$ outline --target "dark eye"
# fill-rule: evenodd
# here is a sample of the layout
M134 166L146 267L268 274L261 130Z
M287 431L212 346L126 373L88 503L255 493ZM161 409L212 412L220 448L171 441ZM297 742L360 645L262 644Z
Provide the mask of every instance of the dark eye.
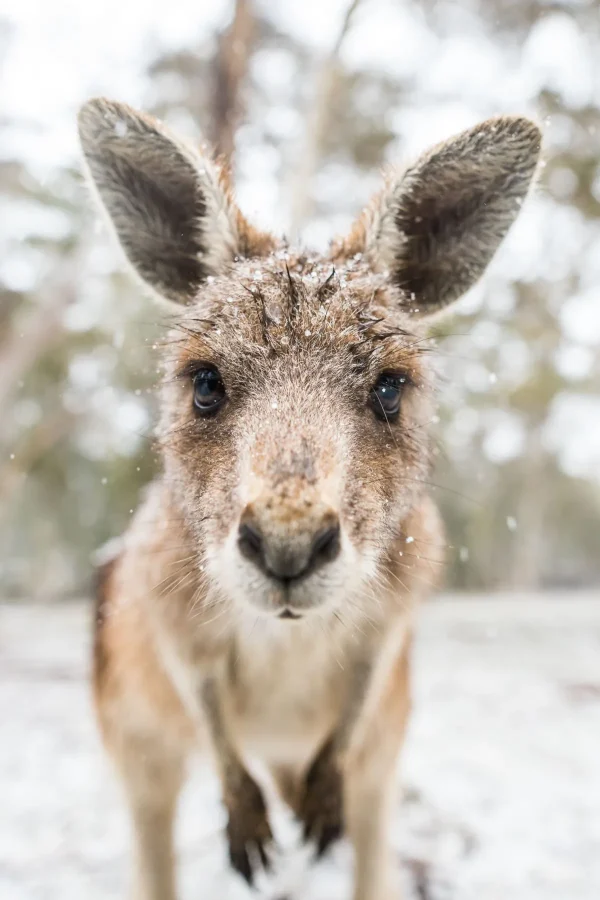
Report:
M226 396L225 387L218 370L211 368L203 368L196 372L193 379L194 395L194 406L200 413L205 415L215 412L223 403Z
M370 398L370 402L374 412L380 418L384 420L394 420L398 415L400 409L401 395L402 389L407 380L406 376L384 373L378 377L378 379L371 391Z

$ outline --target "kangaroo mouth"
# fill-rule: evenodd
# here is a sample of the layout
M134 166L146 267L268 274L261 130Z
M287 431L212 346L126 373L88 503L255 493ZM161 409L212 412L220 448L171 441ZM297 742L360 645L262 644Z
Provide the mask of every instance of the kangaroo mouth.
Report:
M297 620L302 618L301 614L295 612L287 607L281 611L278 615L278 619L286 619Z

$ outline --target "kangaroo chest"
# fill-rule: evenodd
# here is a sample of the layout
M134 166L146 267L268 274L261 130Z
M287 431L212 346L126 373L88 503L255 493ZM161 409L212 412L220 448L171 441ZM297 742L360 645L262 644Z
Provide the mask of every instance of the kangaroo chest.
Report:
M245 752L265 758L272 762L284 762L305 754L309 756L334 726L345 699L343 663L331 640L319 635L307 627L287 624L288 634L279 635L269 632L238 639L230 655L228 669L228 713L240 744Z

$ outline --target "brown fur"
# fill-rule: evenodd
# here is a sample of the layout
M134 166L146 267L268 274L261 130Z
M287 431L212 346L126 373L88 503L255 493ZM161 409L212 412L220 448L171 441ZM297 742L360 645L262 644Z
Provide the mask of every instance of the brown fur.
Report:
M409 651L415 605L438 580L443 539L437 511L426 493L430 464L428 429L433 409L433 376L424 318L460 294L478 278L508 227L531 181L539 148L539 131L524 119L491 120L433 150L403 175L393 176L346 241L338 242L327 257L291 252L271 236L255 233L236 208L224 175L210 158L196 153L152 119L110 101L92 101L80 112L80 138L96 190L138 275L165 299L185 303L171 332L164 357L165 378L158 435L164 467L126 533L121 554L104 570L99 589L95 660L96 702L105 742L123 778L134 826L136 860L133 890L135 900L174 900L173 816L187 758L194 749L212 755L222 783L231 865L250 882L257 862L268 866L272 837L262 789L248 769L251 758L260 757L320 853L345 832L356 852L354 900L387 900L391 890L387 837L397 762L409 711ZM192 402L195 373L208 366L218 368L228 399L213 417L199 416ZM319 564L286 581L275 576L270 559L312 558L315 535L336 534ZM398 419L377 416L373 391L383 372L403 377ZM240 537L247 523L260 533L260 566Z
M96 692L107 676L107 669L109 658L105 651L104 630L104 623L108 610L108 604L110 595L111 577L118 558L114 557L96 566L94 618L93 631L94 635L93 650L93 672L94 688Z
M330 738L318 752L311 764L303 781L297 812L300 820L303 824L304 840L312 839L316 841L318 855L322 855L331 843L344 833L343 814L343 776L336 749L335 738Z

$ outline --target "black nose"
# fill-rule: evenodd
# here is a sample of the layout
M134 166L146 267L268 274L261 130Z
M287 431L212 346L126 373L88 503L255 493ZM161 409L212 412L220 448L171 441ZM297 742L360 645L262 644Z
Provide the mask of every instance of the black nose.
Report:
M284 582L288 582L304 578L335 558L340 551L340 528L338 520L328 516L327 523L317 530L294 536L292 540L287 541L267 536L255 520L245 517L239 526L238 545L241 553L248 559L255 563L263 572Z

